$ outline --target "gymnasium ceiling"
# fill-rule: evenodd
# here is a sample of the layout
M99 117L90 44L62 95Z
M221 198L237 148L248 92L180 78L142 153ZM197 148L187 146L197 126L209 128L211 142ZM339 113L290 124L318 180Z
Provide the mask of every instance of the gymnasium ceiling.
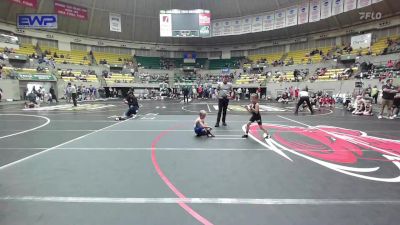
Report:
M309 34L318 31L326 31L362 23L359 18L359 11L377 12L381 12L384 17L399 16L400 9L400 5L397 0L385 0L381 2L359 10L355 10L325 19L318 22L265 32L233 36L208 38L204 39L196 38L161 38L159 34L159 11L171 9L207 9L211 11L212 15L212 19L219 19L239 17L257 14L287 7L301 2L297 0L110 0L63 0L66 2L88 8L89 20L83 21L73 18L61 16L58 24L60 32L85 36L98 37L108 39L170 44L177 45L197 45L236 44L279 39ZM15 24L16 15L20 13L53 13L53 0L38 0L38 9L31 8L12 3L8 0L0 0L0 21L8 23ZM109 12L118 13L122 15L122 33L109 32Z

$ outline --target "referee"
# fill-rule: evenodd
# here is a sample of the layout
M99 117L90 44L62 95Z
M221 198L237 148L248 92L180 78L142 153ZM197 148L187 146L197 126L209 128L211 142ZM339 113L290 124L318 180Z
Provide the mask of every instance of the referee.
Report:
M229 98L233 97L232 96L233 91L233 87L231 83L228 83L228 75L224 75L223 78L223 83L218 84L217 90L218 94L218 110L217 121L215 125L215 127L219 127L219 125L221 118L221 112L222 114L222 124L223 126L227 126L226 121L226 113L228 106L229 102Z
M308 87L306 87L301 91L299 92L299 96L300 98L297 104L295 112L296 116L298 114L298 110L301 105L305 102L306 102L310 110L311 114L314 114L314 112L310 103L309 95L308 91Z

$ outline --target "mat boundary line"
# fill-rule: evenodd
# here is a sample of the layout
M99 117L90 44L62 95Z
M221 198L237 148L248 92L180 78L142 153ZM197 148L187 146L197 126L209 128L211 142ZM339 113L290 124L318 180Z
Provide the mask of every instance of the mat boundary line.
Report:
M178 203L197 204L229 204L252 205L376 205L376 204L380 205L385 204L400 205L400 199L314 199L308 198L304 199L288 198L255 199L235 198L124 198L102 197L68 197L46 196L6 196L0 197L0 201L31 202L44 202L67 203L89 203L112 204L174 204Z

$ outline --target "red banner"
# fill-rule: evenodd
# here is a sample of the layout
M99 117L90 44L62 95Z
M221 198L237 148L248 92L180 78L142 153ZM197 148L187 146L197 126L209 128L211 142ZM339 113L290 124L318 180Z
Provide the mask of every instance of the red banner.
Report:
M71 17L83 20L87 20L88 18L88 12L87 8L81 7L82 6L77 6L72 4L66 3L59 1L54 1L54 10L57 14Z
M37 0L9 0L13 3L19 4L22 5L33 8L37 8Z
M209 13L203 13L199 14L199 25L204 26L209 26L211 22L211 14Z

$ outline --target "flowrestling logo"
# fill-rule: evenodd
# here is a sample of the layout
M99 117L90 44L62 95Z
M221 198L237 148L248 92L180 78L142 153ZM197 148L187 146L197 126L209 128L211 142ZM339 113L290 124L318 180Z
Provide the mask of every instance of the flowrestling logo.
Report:
M361 131L328 126L304 127L276 125L272 124L265 124L264 127L272 133L272 139L264 141L259 132L258 125L251 125L249 136L267 148L277 153L290 161L294 160L288 155L290 153L304 158L338 172L355 177L370 180L384 182L400 182L400 141L370 136L366 133Z
M17 28L22 29L27 29L25 28L34 29L44 28L47 29L57 29L58 25L58 18L56 14L20 14L18 15L17 16Z

